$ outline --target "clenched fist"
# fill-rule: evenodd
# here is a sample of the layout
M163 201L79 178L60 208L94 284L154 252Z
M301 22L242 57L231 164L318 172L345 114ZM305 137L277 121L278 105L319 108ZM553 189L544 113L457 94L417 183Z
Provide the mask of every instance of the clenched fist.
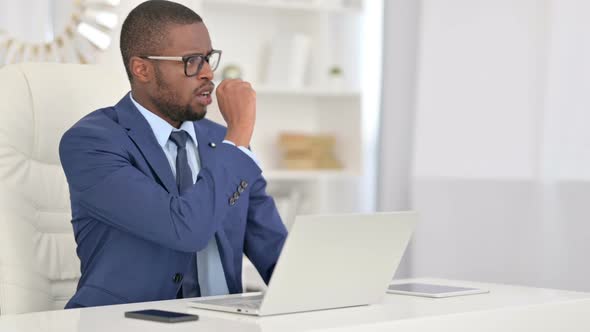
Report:
M221 82L216 91L217 99L220 111L227 125L227 133L225 139L234 143L238 146L248 147L252 136L255 122L256 110L256 93L253 89L250 83L237 79L228 79Z

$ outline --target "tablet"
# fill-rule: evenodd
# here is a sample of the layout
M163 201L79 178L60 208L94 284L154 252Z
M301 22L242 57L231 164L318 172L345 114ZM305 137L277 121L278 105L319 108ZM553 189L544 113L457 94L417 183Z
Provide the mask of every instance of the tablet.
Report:
M456 296L488 293L490 290L475 288L471 288L452 286L435 284L417 283L403 283L401 284L391 284L386 292L390 293L408 295L420 296L438 298L451 297Z

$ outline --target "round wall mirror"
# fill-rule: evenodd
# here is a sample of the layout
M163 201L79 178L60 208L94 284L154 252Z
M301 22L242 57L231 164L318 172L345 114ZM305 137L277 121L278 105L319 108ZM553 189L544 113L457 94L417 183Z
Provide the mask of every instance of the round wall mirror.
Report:
M116 8L121 0L22 0L17 2L7 1L0 1L0 65L23 62L57 62L80 63L93 63L97 53L108 48L112 42L111 31L117 26L118 20Z

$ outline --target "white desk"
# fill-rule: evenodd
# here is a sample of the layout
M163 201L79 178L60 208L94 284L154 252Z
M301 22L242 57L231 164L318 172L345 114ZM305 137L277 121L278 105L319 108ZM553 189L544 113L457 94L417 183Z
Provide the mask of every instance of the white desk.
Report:
M69 332L74 331L115 331L136 332L159 331L232 331L335 331L530 331L590 331L590 293L584 293L504 285L466 282L462 282L458 285L489 288L491 293L440 299L434 299L400 295L386 294L381 304L369 306L265 317L261 318L203 310L189 309L186 305L186 299L45 312L17 315L0 316L0 332L25 331ZM124 318L124 311L141 309L156 309L195 313L200 315L200 321L172 324L158 323ZM418 282L458 283L437 279L411 279Z

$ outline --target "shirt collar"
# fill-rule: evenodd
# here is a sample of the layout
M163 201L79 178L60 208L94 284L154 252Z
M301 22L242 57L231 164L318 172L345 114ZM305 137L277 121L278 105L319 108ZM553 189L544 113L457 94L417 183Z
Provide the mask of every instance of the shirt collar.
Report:
M130 93L130 98L133 103L147 121L151 128L160 146L164 148L166 144L169 139L170 135L173 131L178 131L183 130L187 132L197 147L198 145L195 130L193 122L189 121L184 121L181 125L179 129L175 128L163 119L158 116L147 109L134 100L133 96Z

